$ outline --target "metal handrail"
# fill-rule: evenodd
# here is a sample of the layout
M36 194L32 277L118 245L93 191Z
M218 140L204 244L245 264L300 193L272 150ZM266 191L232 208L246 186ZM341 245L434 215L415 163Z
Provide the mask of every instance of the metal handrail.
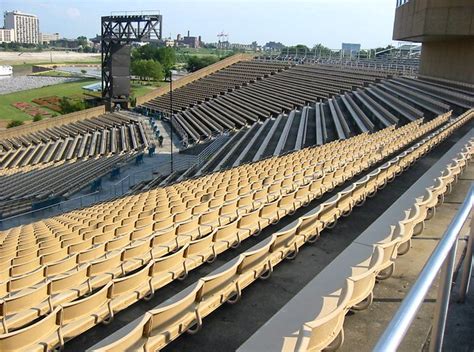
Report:
M433 321L433 328L431 332L430 351L441 351L451 290L451 286L458 240L458 236L474 205L474 187L472 184L462 205L420 273L415 283L403 301L401 305L375 346L373 351L380 352L396 351L415 317L439 271L441 268L440 280ZM461 282L467 282L471 273L472 257L466 257ZM468 285L463 284L460 293L462 299L466 293ZM468 243L472 246L472 238ZM471 225L471 238L473 230Z

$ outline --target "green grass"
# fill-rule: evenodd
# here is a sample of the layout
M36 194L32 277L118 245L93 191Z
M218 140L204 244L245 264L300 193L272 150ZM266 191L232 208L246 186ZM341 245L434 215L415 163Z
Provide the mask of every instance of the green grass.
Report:
M225 50L205 48L199 48L195 49L191 48L180 48L176 50L176 56L178 63L181 62L181 63L186 62L186 57L189 56L196 56L200 57L205 56L214 56L219 58L223 57L232 52L231 50Z
M51 71L46 71L33 74L36 76L40 76L57 77L71 77L75 76L68 72L64 72L60 71L50 70Z
M0 119L13 120L19 120L24 121L33 119L33 117L10 105L15 102L30 102L34 99L42 97L51 96L55 95L60 97L77 95L78 94L82 94L82 86L95 82L97 81L88 79L74 82L65 83L34 89L12 93L4 95L0 95Z
M151 85L144 85L137 83L132 83L131 86L132 93L135 97L139 97L144 95L157 88L167 83L163 82L153 82L153 84Z

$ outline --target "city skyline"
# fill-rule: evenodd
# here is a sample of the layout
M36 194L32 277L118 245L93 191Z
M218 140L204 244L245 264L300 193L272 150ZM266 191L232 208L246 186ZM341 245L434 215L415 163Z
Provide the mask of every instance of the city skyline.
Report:
M288 6L288 2L263 0L255 4L248 0L238 1L231 0L223 1L206 0L198 3L185 1L161 1L157 10L163 15L163 37L176 37L177 33L186 34L188 30L194 35L201 35L204 42L216 42L218 33L222 31L229 34L229 42L248 44L255 40L260 46L270 41L281 42L286 45L304 44L310 47L319 42L331 48L340 48L342 42L359 43L365 48L385 46L392 43L392 26L395 8L394 0L367 0L362 3L351 0L299 0ZM115 11L153 10L149 1L137 0L132 4L122 0L85 1L19 0L4 0L0 6L2 12L16 10L37 15L40 22L40 32L45 33L59 32L62 37L73 38L83 35L93 37L100 32L100 17ZM66 21L57 21L61 15Z

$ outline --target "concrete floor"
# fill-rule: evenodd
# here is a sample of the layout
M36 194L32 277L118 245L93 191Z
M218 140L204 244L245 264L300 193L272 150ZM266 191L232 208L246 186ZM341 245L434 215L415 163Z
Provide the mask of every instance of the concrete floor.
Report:
M203 329L196 335L184 335L166 347L166 351L231 351L236 349L329 263L371 223L380 215L422 175L449 148L473 126L472 124L463 127L383 190L343 220L332 231L324 231L319 241L311 246L304 246L295 260L283 263L277 267L269 280L256 282L245 290L239 304L222 306L210 316L204 319ZM78 351L85 350L110 334L193 283L201 277L207 274L300 216L303 212L297 212L293 216L283 219L278 225L265 229L259 237L246 240L238 249L224 252L214 263L196 268L184 281L174 282L160 290L150 302L140 302L117 314L113 322L108 326L99 325L66 344L65 351ZM353 325L348 319L345 349L358 350L368 350L367 339L375 340L378 334L372 330L377 326L380 332L384 322L379 322L368 314L365 323L363 313L353 317L361 320ZM383 304L397 304L411 279L406 274L400 275L400 281L389 279L381 289L390 300L375 301L374 307L384 308ZM434 241L419 239L413 247L426 246L432 248ZM397 273L402 273L404 266L399 263ZM315 206L332 195L331 194L311 206ZM385 297L376 293L376 298ZM409 258L413 250L404 257ZM372 323L370 330L366 327Z

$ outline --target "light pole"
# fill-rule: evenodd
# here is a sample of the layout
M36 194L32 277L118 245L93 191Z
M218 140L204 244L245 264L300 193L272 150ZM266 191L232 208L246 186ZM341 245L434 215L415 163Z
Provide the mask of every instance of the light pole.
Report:
M173 173L174 169L173 147L173 136L174 132L173 115L174 117L173 110L173 100L172 73L171 68L169 73L170 83L170 111L171 117L170 115L171 127L170 143L171 143L170 149L170 153L171 169L171 173Z

